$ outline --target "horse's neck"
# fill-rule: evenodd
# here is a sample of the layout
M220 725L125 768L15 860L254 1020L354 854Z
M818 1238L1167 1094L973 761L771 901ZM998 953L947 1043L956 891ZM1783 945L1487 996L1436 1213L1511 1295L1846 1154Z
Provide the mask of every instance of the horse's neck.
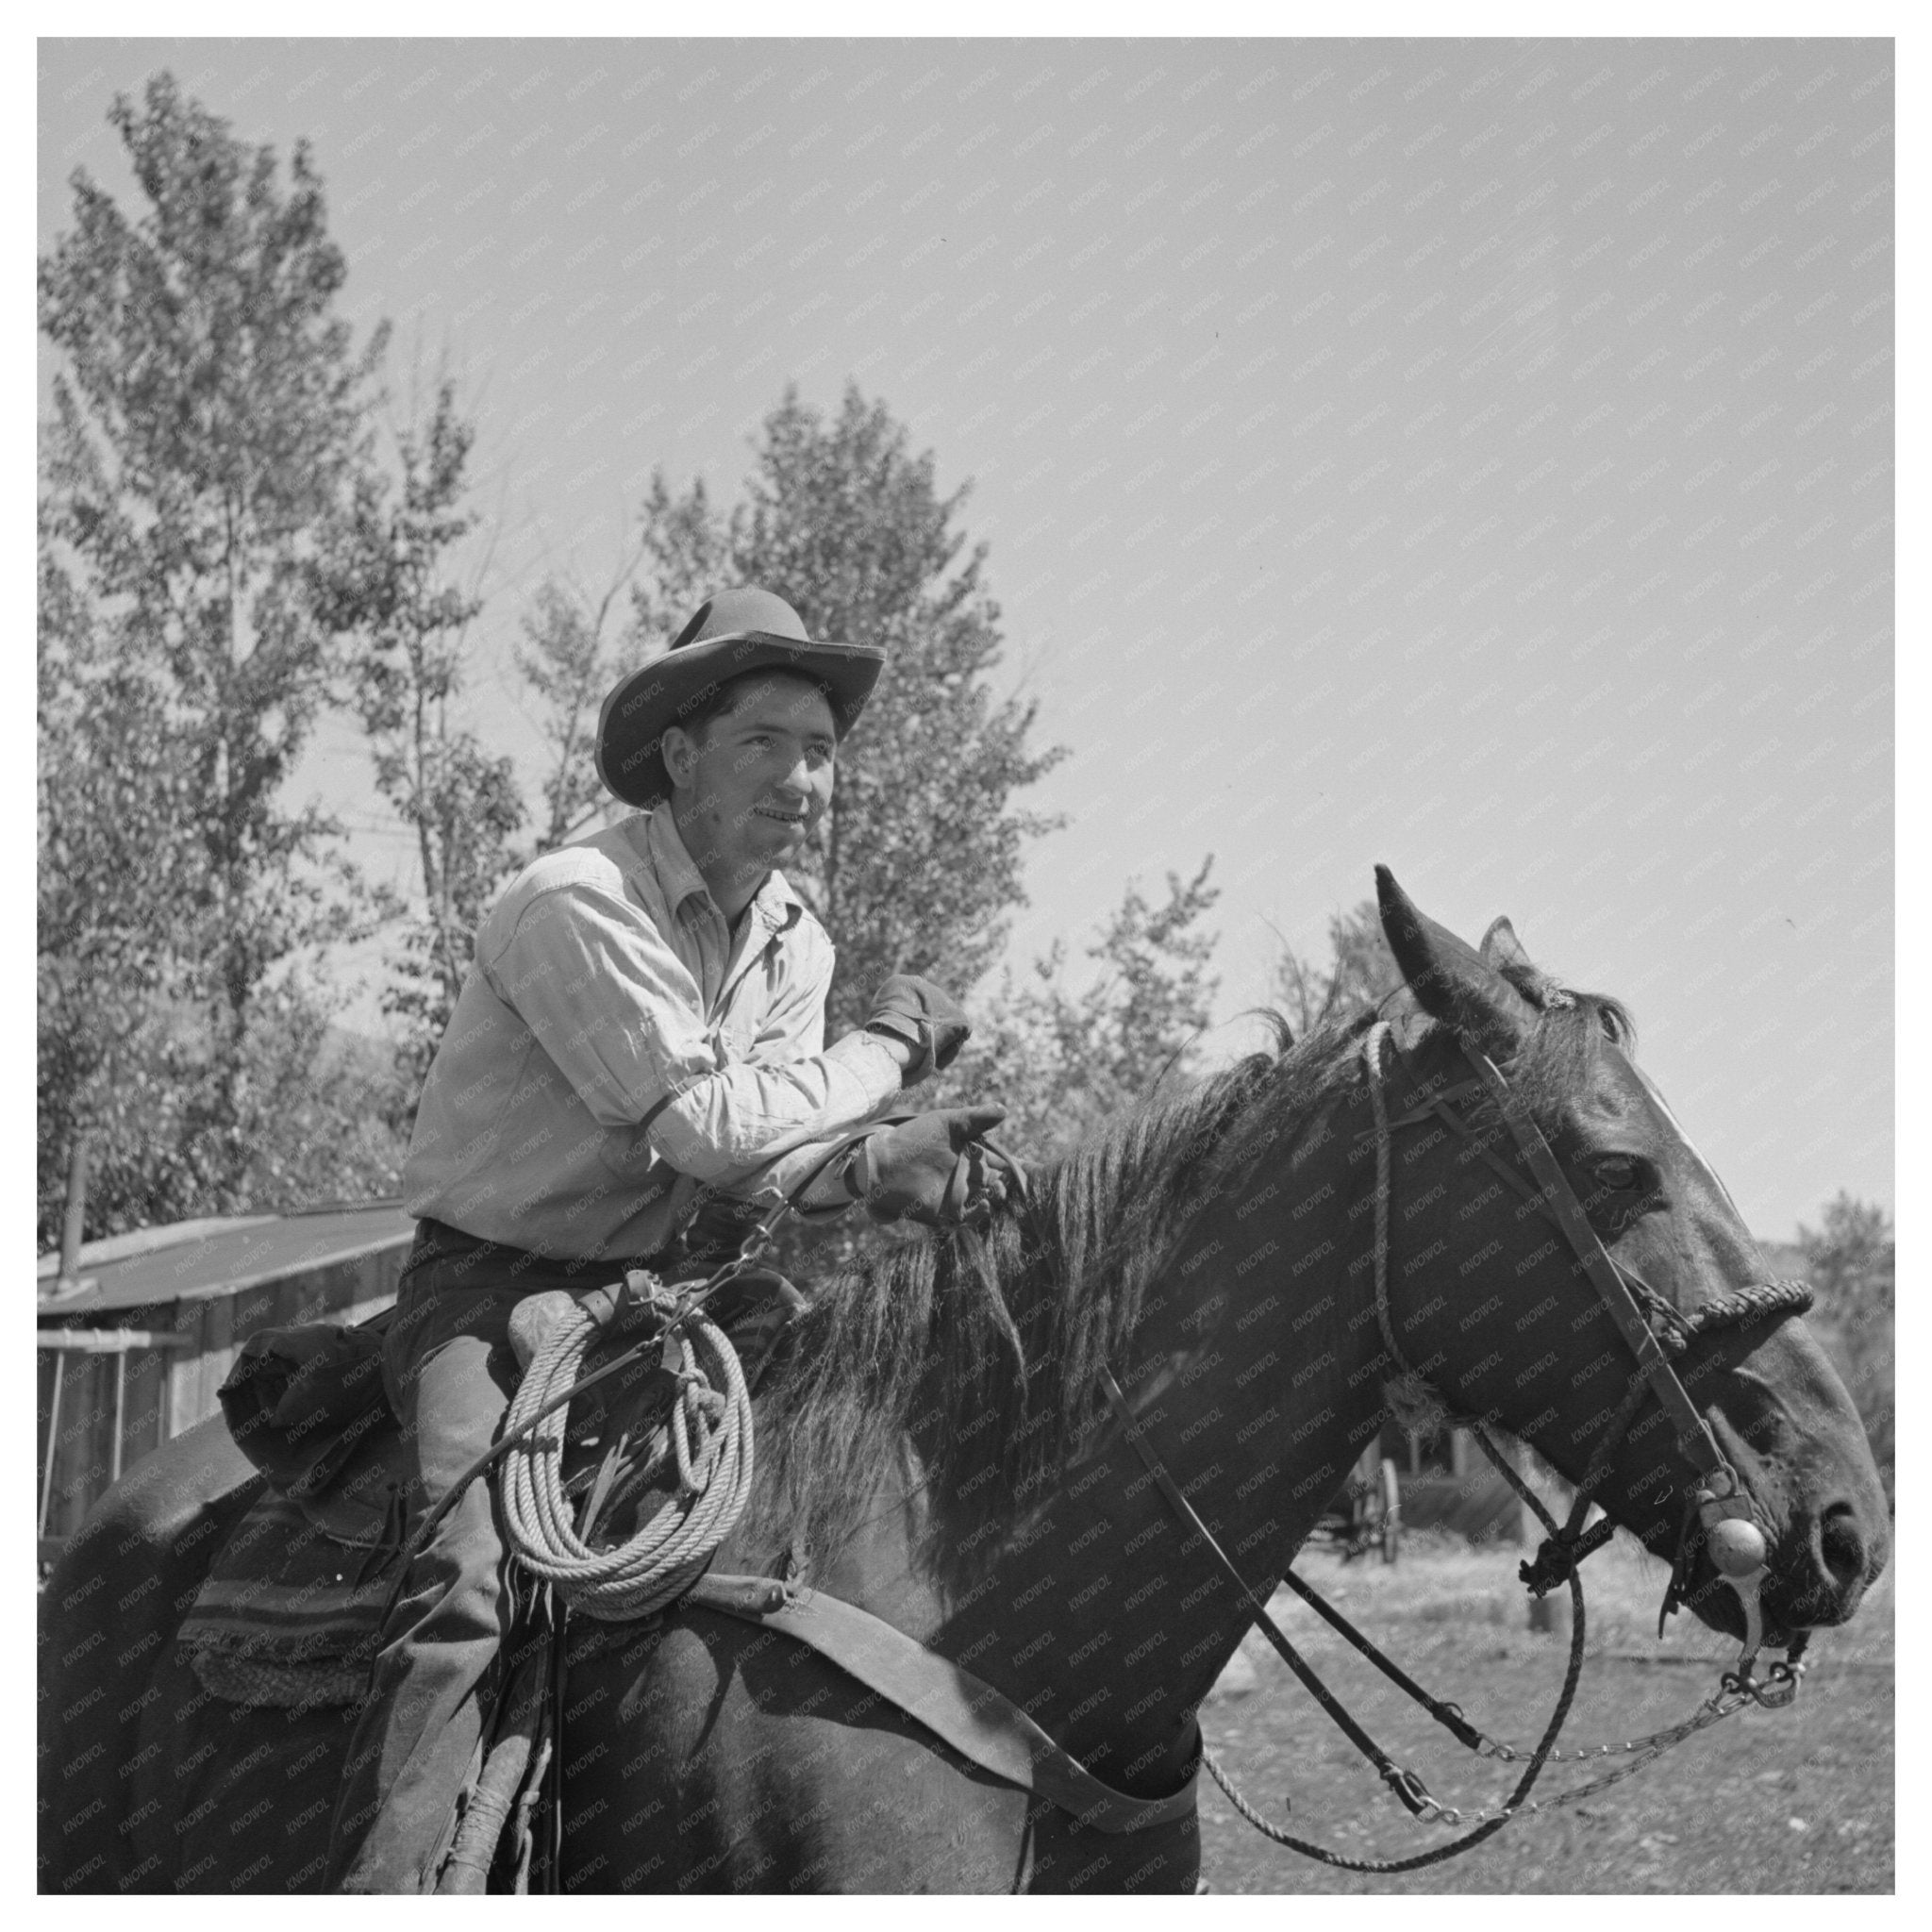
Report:
M1379 1348L1368 1268L1373 1218L1352 1208L1369 1197L1374 1163L1349 1159L1353 1108L1337 1107L1327 1127L1304 1135L1297 1160L1274 1158L1204 1212L1150 1293L1132 1359L1114 1364L1148 1442L1263 1602L1380 1420L1380 1378L1369 1372ZM946 1650L983 1646L984 1670L1094 1771L1131 1787L1158 1788L1172 1777L1188 1733L1184 1719L1205 1696L1249 1624L1251 1610L1188 1527L1178 1521L1121 1429L1109 1424L1042 1505L1023 1521L1018 1543L946 1621Z

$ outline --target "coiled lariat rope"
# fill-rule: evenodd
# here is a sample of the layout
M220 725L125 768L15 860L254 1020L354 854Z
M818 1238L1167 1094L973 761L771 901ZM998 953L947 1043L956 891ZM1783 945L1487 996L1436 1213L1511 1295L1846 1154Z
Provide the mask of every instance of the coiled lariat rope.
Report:
M642 1272L627 1275L625 1284L667 1316L660 1333L666 1363L679 1384L668 1428L679 1475L678 1494L628 1541L602 1551L584 1540L591 1522L574 1522L561 1471L571 1398L638 1357L640 1343L587 1375L580 1373L591 1343L612 1316L614 1289L601 1290L578 1303L559 1291L555 1300L569 1307L541 1320L498 1441L473 1463L416 1530L411 1555L468 1482L500 1457L505 1463L500 1481L509 1543L522 1567L552 1586L566 1606L611 1623L639 1618L667 1607L691 1588L737 1523L749 1498L755 1470L750 1393L735 1348L702 1307L713 1291L749 1268L769 1244L782 1216L800 1206L821 1175L867 1139L863 1132L841 1139L747 1235L733 1257L698 1286L666 1291ZM996 1158L1009 1190L1024 1201L1028 1185L1024 1168L988 1135L975 1141ZM625 1480L635 1490L661 1468L661 1457ZM957 1171L947 1190L950 1203L962 1185ZM384 1615L392 1610L406 1561Z
M695 1306L674 1317L664 1333L668 1343L682 1343L683 1364L675 1373L679 1386L668 1424L679 1480L678 1494L632 1538L615 1548L600 1550L584 1540L564 1490L562 1465L568 1407L556 1399L574 1387L600 1324L580 1305L574 1305L536 1350L508 1413L507 1437L525 1431L509 1448L501 1484L508 1538L521 1564L553 1586L569 1607L606 1622L634 1620L668 1606L689 1588L743 1513L754 1474L754 1437L750 1395L737 1354L724 1334Z

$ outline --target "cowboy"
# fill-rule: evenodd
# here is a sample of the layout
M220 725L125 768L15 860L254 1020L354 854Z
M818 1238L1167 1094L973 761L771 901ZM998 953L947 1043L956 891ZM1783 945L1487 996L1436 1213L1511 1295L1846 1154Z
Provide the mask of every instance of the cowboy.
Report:
M880 647L812 641L796 612L772 591L742 587L706 601L663 654L619 683L602 707L594 757L610 791L644 811L525 867L478 927L474 963L426 1077L405 1174L407 1206L420 1223L385 1345L385 1375L421 1480L415 1506L427 1510L493 1441L514 1386L508 1315L530 1292L597 1287L632 1267L702 1274L736 1248L742 1223L792 1196L808 1219L838 1216L862 1198L874 1220L957 1221L998 1191L980 1165L977 1141L1002 1115L967 1108L878 1127L827 1168L827 1154L952 1058L968 1033L963 1012L930 981L897 974L878 988L866 1026L824 1045L825 999L835 962L829 939L777 867L799 852L830 801L837 745L862 711L885 663ZM481 1733L481 1691L509 1624L503 1538L490 1484L473 1481L416 1554L381 1633L371 1691L352 1738L331 1832L330 1885L352 1891L422 1891Z

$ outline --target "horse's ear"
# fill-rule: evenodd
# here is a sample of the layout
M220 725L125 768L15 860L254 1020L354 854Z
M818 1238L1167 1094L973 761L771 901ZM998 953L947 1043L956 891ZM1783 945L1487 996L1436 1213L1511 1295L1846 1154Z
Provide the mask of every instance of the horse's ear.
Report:
M1500 972L1509 965L1527 973L1535 970L1507 916L1498 916L1487 930L1480 943L1480 955L1485 962Z
M1481 941L1481 958L1539 1009L1567 1003L1559 981L1530 960L1507 916L1494 920Z
M1491 961L1492 941L1508 946L1528 964L1505 920L1491 925L1481 953L1419 911L1385 866L1375 867L1380 917L1387 940L1407 985L1426 1012L1496 1058L1512 1056L1523 1035L1537 1018L1534 1008ZM1508 940L1499 941L1499 927Z

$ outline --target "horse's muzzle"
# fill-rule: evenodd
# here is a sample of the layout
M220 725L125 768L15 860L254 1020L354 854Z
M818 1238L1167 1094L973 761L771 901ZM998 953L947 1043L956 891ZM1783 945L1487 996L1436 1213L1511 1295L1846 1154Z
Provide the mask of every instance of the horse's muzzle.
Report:
M1839 1499L1791 1524L1774 1555L1762 1596L1766 1623L1784 1632L1842 1624L1853 1616L1871 1583L1883 1572L1890 1556L1890 1524L1884 1516L1859 1510L1850 1500ZM1732 1625L1719 1600L1723 1593L1714 1591L1705 1601L1720 1611L1712 1620L1728 1631Z
M1849 1500L1833 1501L1806 1524L1803 1574L1792 1578L1788 1610L1795 1619L1812 1626L1842 1624L1854 1614L1867 1589L1884 1568L1890 1557L1890 1524L1882 1517L1869 1522ZM1781 1606L1787 1592L1778 1591Z

